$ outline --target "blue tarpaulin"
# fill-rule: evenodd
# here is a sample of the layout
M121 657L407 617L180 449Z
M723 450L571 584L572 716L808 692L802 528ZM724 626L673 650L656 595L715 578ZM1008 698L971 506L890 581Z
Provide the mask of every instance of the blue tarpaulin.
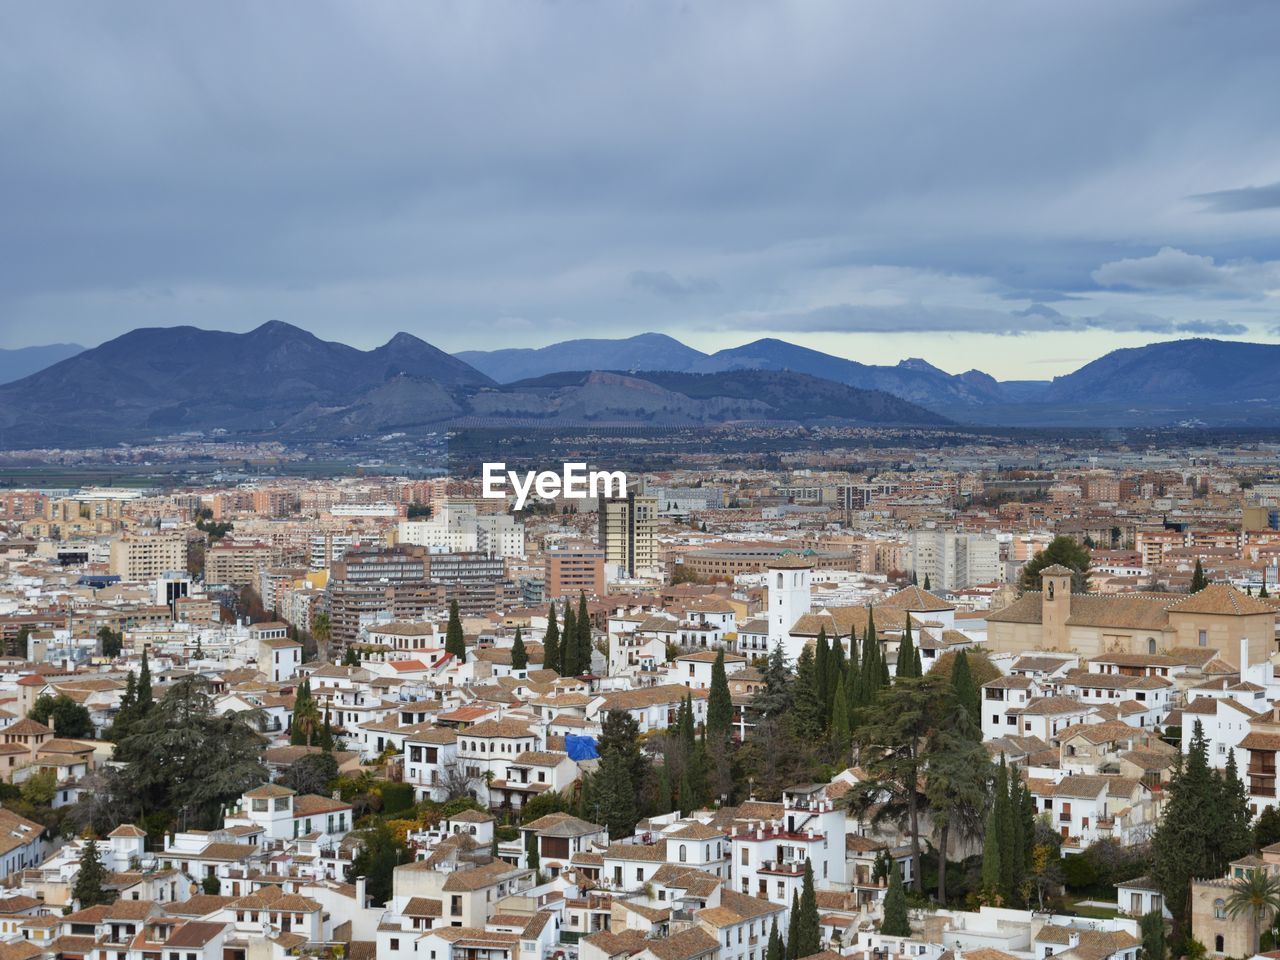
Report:
M595 739L587 736L567 734L565 738L566 751L571 759L578 761L589 759L595 759L599 757Z

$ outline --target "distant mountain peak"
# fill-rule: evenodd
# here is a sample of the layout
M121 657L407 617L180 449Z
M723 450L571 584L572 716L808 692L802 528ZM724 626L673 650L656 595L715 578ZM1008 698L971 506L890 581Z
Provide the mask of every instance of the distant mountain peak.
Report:
M907 358L898 362L897 367L903 369L935 373L947 376L946 372L921 358Z

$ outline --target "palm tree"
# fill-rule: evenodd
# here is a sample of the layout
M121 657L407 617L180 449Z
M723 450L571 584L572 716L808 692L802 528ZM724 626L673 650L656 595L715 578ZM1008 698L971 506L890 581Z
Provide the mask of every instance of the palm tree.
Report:
M331 621L329 613L324 612L317 612L312 618L312 635L316 642L319 652L319 658L326 662L330 661L329 643L331 638Z
M1254 954L1259 951L1261 926L1264 919L1280 911L1280 876L1252 867L1244 875L1233 879L1226 905L1228 915L1234 919L1247 912L1252 923Z

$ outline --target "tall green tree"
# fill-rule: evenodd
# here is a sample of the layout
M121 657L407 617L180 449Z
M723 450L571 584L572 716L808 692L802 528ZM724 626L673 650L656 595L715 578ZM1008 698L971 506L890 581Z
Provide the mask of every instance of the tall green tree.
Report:
M101 860L96 841L93 837L89 837L81 851L78 871L72 889L72 896L81 909L112 902L116 897L104 888L107 877L107 872Z
M595 783L596 793L595 798L602 824L607 827L610 839L619 840L633 835L639 816L635 792L627 760L621 751L615 750L604 754Z
M1012 905L1014 901L1015 878L1017 873L1016 858L1021 855L1016 846L1017 830L1010 796L1011 792L1010 774L1005 757L1001 755L997 771L994 802L993 806L999 831L1001 872L1000 877L1000 890L1003 904Z
M400 841L383 820L378 820L359 834L362 845L348 870L348 880L363 875L366 879L366 894L375 905L383 905L392 898L392 884L395 866L411 861L412 855L405 844Z
M829 712L828 686L830 650L825 628L821 628L814 645L814 687L822 702L824 714Z
M708 738L716 745L722 745L729 740L732 732L733 706L727 679L723 650L718 650L712 668L708 701L706 726Z
M800 912L799 892L794 890L788 926L786 953L787 960L799 960L807 955L799 950Z
M918 676L915 669L916 665L916 658L912 632L911 619L909 613L905 617L906 624L900 640L895 667L895 676L898 678Z
M844 678L840 676L834 693L830 727L830 735L831 743L839 763L843 764L848 762L848 753L851 740L851 732L849 716L849 707Z
M1173 940L1181 944L1190 934L1191 904L1191 883L1194 878L1222 876L1232 855L1221 844L1222 812L1219 808L1223 791L1208 763L1208 750L1201 722L1196 719L1189 750L1180 762L1167 786L1163 814L1156 828L1152 843L1153 862L1151 875L1163 895L1165 904L1173 916Z
M906 678L881 691L875 707L861 710L854 738L867 777L847 794L849 806L860 814L872 814L874 820L883 821L889 818L906 822L911 844L913 885L918 892L922 889L922 872L920 834L920 812L926 801L921 791L927 740L936 723L939 708L945 701L945 682L933 677Z
M448 622L446 632L445 651L453 655L459 663L466 663L466 650L464 632L460 617L458 604L456 599L450 601Z
M752 706L766 718L779 719L785 716L790 710L794 701L794 686L793 679L782 644L778 642L770 652L764 670L762 687L753 698Z
M799 926L796 932L796 949L798 957L808 957L819 952L821 947L820 930L820 923L812 865L807 857L798 906L798 915L797 919Z
M1238 771L1234 750L1228 750L1225 770L1217 776L1219 796L1217 807L1221 823L1218 833L1220 843L1229 862L1254 851L1253 817L1250 808L1249 792Z
M1165 922L1161 911L1153 911L1142 916L1140 920L1140 929L1142 941L1142 949L1140 955L1140 960L1166 960L1167 952L1165 933Z
M978 731L979 738L981 738L981 709L979 689L973 677L966 652L962 649L956 653L951 675L951 685L953 695L959 703L963 705L969 714L974 728Z
M598 752L602 758L615 753L622 757L629 773L634 791L638 796L646 794L651 777L650 762L639 746L639 725L634 716L625 710L611 710L606 713L598 743ZM662 813L670 812L664 809Z
M786 950L778 929L777 919L775 915L772 923L765 955L765 960L785 960L785 956Z
M573 677L578 675L582 672L579 662L578 632L573 608L567 600L565 605L561 638L561 672L564 677Z
M1040 573L1043 569L1056 564L1064 566L1072 570L1072 593L1088 593L1090 572L1090 555L1086 548L1069 536L1062 534L1055 537L1045 549L1038 552L1024 565L1020 579L1020 586L1023 591L1039 591L1041 587Z
M139 716L144 716L149 712L154 704L154 699L152 687L152 680L147 649L144 646L136 693L136 709Z
M122 650L123 642L123 634L113 630L108 626L104 625L96 633L99 640L102 656L113 659L119 656Z
M988 753L982 743L980 730L976 728L967 710L957 698L951 697L945 705L940 721L931 731L927 742L925 794L930 808L939 855L937 899L944 906L947 900L947 853L953 835L968 840L981 835L989 799L993 772Z
M512 670L526 670L528 663L528 658L522 635L521 629L517 626L511 650Z
M316 700L312 697L309 678L305 678L297 688L290 730L290 741L292 745L300 745L311 746L319 733L323 723Z
M796 662L795 699L790 716L793 731L801 740L812 741L819 739L825 730L826 716L819 678L816 674L814 650L806 645Z
M980 891L984 903L989 906L998 906L1004 901L1001 890L1002 880L1001 847L1000 840L1000 826L994 806L988 812L985 828L980 884Z
M251 788L269 779L260 757L265 743L258 731L255 713L217 714L205 681L193 676L175 681L147 715L133 722L128 735L117 743L114 759L125 765L114 782L113 805L120 822L137 820L140 816L161 817L183 829L211 829L221 824L223 808Z
M889 883L885 898L880 932L885 936L907 937L911 935L906 896L901 877L901 872L895 859L890 866Z
M526 857L526 868L533 870L536 874L540 874L540 858L537 833L532 830L528 830L525 835L526 839L525 847Z
M51 726L57 736L63 738L79 739L92 737L94 733L92 718L88 709L65 694L54 697L43 693L36 701L28 716L32 719Z
M561 663L560 654L560 634L555 603L551 602L549 610L548 619L548 625L544 635L544 658L543 667L560 672Z
M1189 589L1189 593L1195 594L1199 592L1210 584L1203 570L1201 560L1197 557L1195 564Z
M585 593L580 591L578 611L576 619L577 661L580 673L589 673L591 669L591 661L593 652L591 622Z

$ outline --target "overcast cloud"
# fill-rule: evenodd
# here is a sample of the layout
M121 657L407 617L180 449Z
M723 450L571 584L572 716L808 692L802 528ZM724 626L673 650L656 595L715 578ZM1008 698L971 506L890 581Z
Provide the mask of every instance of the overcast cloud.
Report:
M0 210L0 347L68 340L94 344L136 326L187 323L242 331L276 318L367 348L405 329L450 350L539 345L563 338L663 331L709 350L772 334L875 363L919 355L951 371L977 366L1003 377L1054 375L1111 349L1171 336L1212 335L1277 340L1280 261L1279 5L1150 0L1034 4L813 0L382 2L90 2L0 4Z

